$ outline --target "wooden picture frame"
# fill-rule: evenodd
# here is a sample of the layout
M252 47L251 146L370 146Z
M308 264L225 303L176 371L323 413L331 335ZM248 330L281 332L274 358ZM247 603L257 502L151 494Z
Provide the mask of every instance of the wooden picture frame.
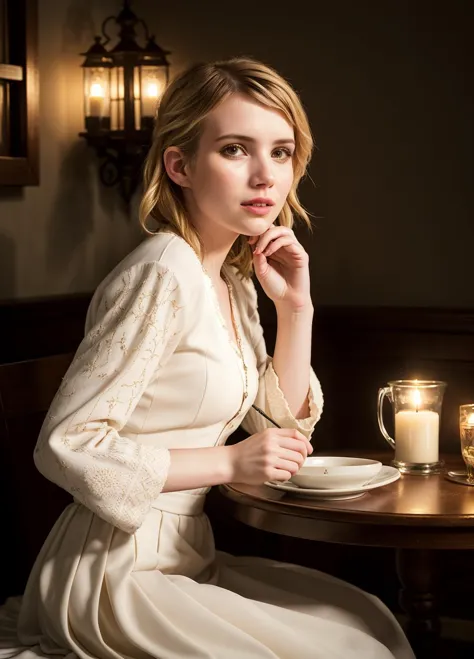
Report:
M3 114L0 107L0 121L3 121L3 155L0 151L0 186L33 186L39 184L39 97L38 64L38 0L0 0L0 10L3 14L3 41L0 34L0 64L0 89L3 89Z

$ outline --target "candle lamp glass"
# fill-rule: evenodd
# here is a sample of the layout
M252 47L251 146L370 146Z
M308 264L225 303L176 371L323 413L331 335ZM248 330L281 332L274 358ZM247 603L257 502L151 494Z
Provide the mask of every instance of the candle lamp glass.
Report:
M96 36L90 48L82 54L86 57L82 64L83 69L85 126L87 133L92 134L110 130L110 79L113 61L105 47L100 36Z
M162 67L154 66L143 66L141 68L141 92L140 96L141 104L141 110L142 128L148 127L153 128L153 124L156 113L158 102L166 86L166 72Z
M154 122L158 103L169 81L169 63L167 59L168 51L162 49L155 41L154 36L150 36L142 54L140 60L140 106L141 126L142 130L153 130Z
M90 132L94 132L110 129L110 69L105 67L88 67L84 69L84 90L85 112L85 119L86 129Z
M459 411L460 436L461 442L461 451L464 462L466 466L467 480L474 485L474 404L466 404L460 406Z
M395 380L387 382L387 386L379 389L377 411L379 428L384 438L395 451L395 456L392 464L403 473L412 474L425 474L438 473L442 470L443 464L439 457L439 432L442 404L446 386L445 382L433 380ZM391 402L394 416L395 438L391 437L385 427L383 420L383 404L385 397Z

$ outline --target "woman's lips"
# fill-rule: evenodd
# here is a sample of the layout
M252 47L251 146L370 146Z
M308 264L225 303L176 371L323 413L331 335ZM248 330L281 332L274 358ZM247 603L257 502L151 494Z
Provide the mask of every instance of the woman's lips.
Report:
M252 204L244 203L240 205L248 212L254 215L263 216L271 212L273 205Z

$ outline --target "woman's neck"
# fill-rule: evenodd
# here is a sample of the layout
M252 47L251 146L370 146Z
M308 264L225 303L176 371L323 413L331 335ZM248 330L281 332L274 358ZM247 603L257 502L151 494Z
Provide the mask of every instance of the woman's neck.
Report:
M216 284L221 280L221 270L229 252L238 236L238 234L234 234L227 231L211 231L201 227L197 228L203 248L203 265L211 279Z

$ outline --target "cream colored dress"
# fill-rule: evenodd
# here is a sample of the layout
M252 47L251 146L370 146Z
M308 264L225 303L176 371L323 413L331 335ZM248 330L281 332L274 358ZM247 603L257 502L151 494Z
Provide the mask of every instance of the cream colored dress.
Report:
M266 421L249 406L254 401L282 426L297 428L309 437L323 407L322 393L316 376L311 372L310 418L297 421L290 412L265 349L252 282L242 281L230 267L225 272L234 292L234 311L244 359L231 339L220 313L215 292L195 253L184 240L165 232L145 241L102 282L92 299L86 322L86 334L47 414L33 457L42 474L72 494L75 501L65 509L44 544L33 569L24 596L9 601L0 613L0 658L19 656L24 659L59 656L108 659L389 659L413 659L412 651L395 619L378 599L321 572L261 559L234 557L216 552L209 521L202 511L206 489L162 494L169 465L169 449L220 446L240 423L250 434L265 429Z

